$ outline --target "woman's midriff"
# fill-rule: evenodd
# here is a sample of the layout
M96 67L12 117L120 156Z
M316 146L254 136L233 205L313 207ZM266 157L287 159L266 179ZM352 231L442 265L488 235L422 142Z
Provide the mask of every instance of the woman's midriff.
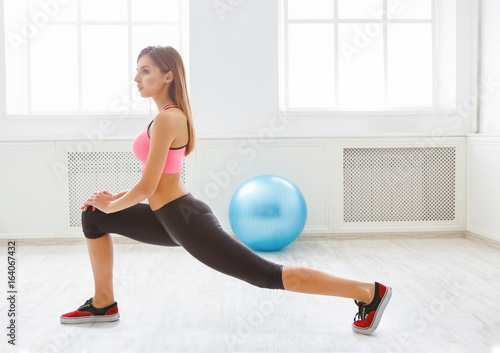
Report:
M182 182L181 178L181 174L163 174L160 179L158 186L154 194L148 198L148 201L151 209L154 211L160 208L164 205L184 195L189 193L188 191Z

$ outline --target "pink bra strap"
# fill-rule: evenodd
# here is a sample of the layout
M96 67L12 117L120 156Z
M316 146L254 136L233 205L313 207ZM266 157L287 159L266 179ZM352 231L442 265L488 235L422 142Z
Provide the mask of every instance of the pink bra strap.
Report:
M166 106L159 112L161 112L169 108L174 107L178 108L178 106L174 104L171 104Z

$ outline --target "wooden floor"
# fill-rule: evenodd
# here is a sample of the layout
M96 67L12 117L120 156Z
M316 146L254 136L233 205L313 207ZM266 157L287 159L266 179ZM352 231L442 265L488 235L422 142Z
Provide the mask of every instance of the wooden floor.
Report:
M351 323L357 309L352 300L259 289L229 277L224 276L200 264L181 248L166 248L136 243L115 242L115 290L121 316L118 322L105 324L64 325L59 323L59 314L74 310L93 294L92 274L84 241L61 243L48 246L30 246L22 243L17 246L18 293L16 347L6 344L7 300L0 301L0 317L2 329L0 352L40 353L169 352L380 352L500 353L500 247L475 239L465 238L399 239L313 240L297 241L280 252L260 254L268 259L285 264L305 265L346 277L366 281L379 281L393 287L393 296L378 330L369 337L351 332ZM4 241L0 247L1 277L4 282L4 295L7 295L6 250Z

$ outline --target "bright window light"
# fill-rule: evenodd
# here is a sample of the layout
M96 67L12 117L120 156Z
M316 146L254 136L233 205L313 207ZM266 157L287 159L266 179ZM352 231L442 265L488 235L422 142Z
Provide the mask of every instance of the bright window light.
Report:
M6 115L35 115L42 116L63 115L143 113L150 110L148 101L140 98L133 80L136 74L136 60L140 50L149 45L171 45L183 54L182 0L74 0L46 2L31 0L4 0L5 67L6 79Z
M455 80L456 68L456 0L419 0L400 0L396 1L380 0L318 0L312 1L282 0L282 76L280 84L281 110L285 112L347 112L351 111L366 112L381 111L434 112L454 109L456 92Z

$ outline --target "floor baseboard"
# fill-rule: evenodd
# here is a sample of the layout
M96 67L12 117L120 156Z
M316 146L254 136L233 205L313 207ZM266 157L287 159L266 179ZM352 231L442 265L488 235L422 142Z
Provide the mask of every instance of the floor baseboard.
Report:
M487 242L491 242L500 245L498 242L469 232L461 231L439 231L435 232L411 232L379 233L349 233L327 234L303 234L296 239L295 242L314 241L369 240L413 239L432 239L461 238L477 238ZM26 238L6 240L1 243L0 247L5 247L9 241L14 240L18 246L49 246L72 245L85 245L85 237L77 238ZM137 244L138 242L129 238L121 236L113 236L113 240L115 244Z

